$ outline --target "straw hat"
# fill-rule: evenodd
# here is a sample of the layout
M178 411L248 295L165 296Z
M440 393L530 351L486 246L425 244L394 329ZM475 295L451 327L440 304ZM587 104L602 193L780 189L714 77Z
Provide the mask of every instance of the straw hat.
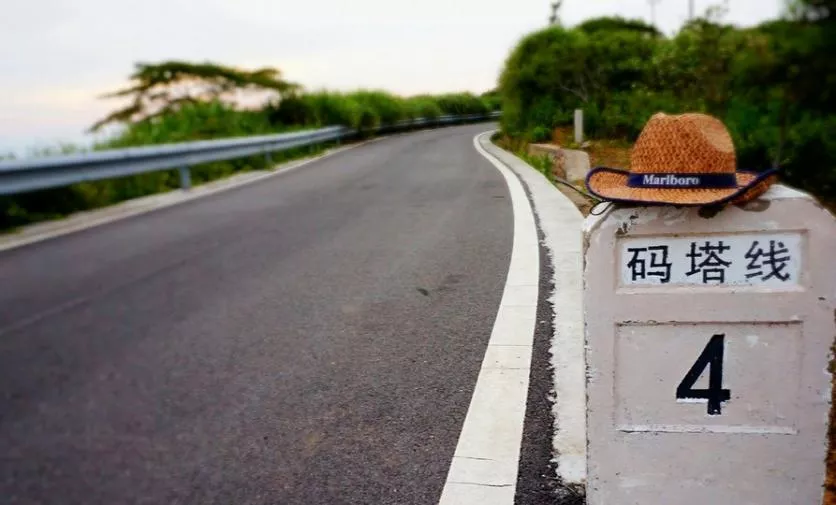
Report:
M736 157L731 137L721 121L705 114L693 113L670 115L659 113L652 116L642 131L632 151L630 171L602 167L596 168L587 175L586 184L591 193L605 200L644 204L660 203L689 206L698 206L723 203L742 203L761 195L776 180L775 169L759 174L750 172L736 171Z

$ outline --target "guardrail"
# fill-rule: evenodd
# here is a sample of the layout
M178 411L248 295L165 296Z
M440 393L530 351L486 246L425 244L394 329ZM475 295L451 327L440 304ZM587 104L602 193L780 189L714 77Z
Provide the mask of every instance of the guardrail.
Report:
M319 129L280 134L167 144L132 148L116 149L50 157L5 161L0 161L0 196L41 189L60 187L82 182L106 179L164 170L179 169L181 188L188 190L191 186L190 167L203 163L226 160L263 154L270 163L270 153L293 148L349 139L358 135L360 131L342 126L334 126ZM497 111L487 114L447 115L432 119L416 118L374 128L371 132L382 133L424 126L438 126L497 118L501 114Z

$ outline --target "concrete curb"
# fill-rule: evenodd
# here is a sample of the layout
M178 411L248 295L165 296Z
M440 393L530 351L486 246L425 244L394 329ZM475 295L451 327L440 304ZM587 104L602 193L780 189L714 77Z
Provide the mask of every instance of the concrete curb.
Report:
M583 266L582 237L583 217L573 203L539 172L512 154L494 145L487 136L480 139L482 147L516 173L529 190L534 210L538 217L554 271L553 290L549 295L555 311L553 318L554 333L551 346L555 399L553 410L555 424L553 450L558 476L564 484L583 485L586 480L586 411L584 325L582 300L583 282Z

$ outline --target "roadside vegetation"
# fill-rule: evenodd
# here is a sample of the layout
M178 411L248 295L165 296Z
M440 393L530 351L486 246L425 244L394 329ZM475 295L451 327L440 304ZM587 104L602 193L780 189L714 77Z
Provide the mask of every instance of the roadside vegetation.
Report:
M836 202L836 66L836 3L832 0L801 0L791 4L784 19L768 22L752 28L742 29L722 23L723 11L716 8L686 25L672 37L666 37L642 21L607 18L590 20L572 28L554 26L526 36L510 54L501 76L499 89L503 112L502 125L504 134L523 143L549 141L555 134L555 130L571 124L573 109L584 109L586 135L592 139L592 150L603 147L603 163L620 160L653 112L705 111L722 119L734 138L740 168L758 171L779 166L784 181L811 192L828 204Z
M104 96L120 105L112 113L93 124L91 131L112 131L108 139L93 146L95 150L276 133L334 125L346 125L363 131L380 125L419 117L434 118L447 114L476 114L499 109L499 100L494 92L479 96L467 93L402 97L384 91L366 90L344 93L328 91L306 91L297 84L284 80L279 70L272 68L245 70L208 63L170 61L157 64L138 64L127 87ZM179 188L179 177L175 171L144 174L4 197L0 197L0 230L8 230L34 222L57 218L74 212L101 207L129 199ZM192 168L193 183L198 184L240 172L267 168L265 159L260 156L221 162L208 163ZM273 153L274 163L309 155L323 150L326 146ZM39 150L35 155L44 156L79 151L74 145Z

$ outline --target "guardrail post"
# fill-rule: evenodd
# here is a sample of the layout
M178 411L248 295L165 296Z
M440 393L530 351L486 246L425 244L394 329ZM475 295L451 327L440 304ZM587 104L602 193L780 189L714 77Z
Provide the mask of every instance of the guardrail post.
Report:
M268 151L264 153L264 155L265 161L268 169L272 168L273 162L272 156L270 151Z
M189 190L191 187L191 181L190 170L188 166L182 166L177 170L179 170L180 180L180 185L182 190Z

